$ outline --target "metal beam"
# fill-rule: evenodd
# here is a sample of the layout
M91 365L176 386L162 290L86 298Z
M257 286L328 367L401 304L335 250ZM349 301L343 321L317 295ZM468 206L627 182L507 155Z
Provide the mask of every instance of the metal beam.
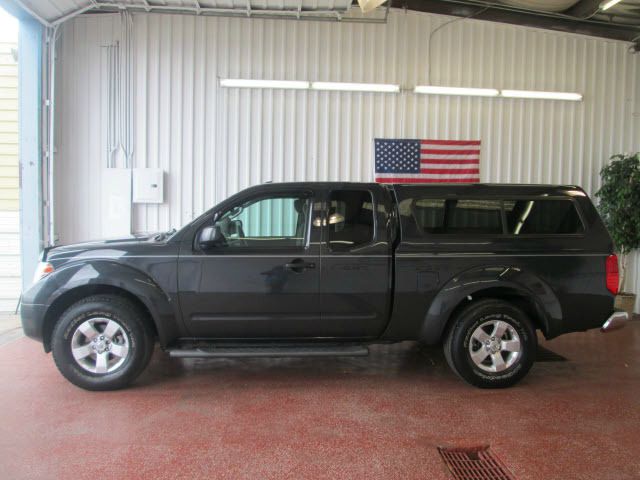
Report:
M97 3L92 2L90 4L73 11L58 18L51 22L51 26L55 27L81 14L97 8Z
M245 17L256 18L283 19L291 19L323 21L331 20L338 21L366 23L386 23L386 14L384 19L352 18L344 18L343 14L349 9L341 10L329 9L302 11L302 3L294 9L272 10L267 9L256 10L252 9L250 0L246 0L246 5L244 9L234 8L224 8L204 7L199 0L192 0L194 6L167 5L165 1L163 5L152 5L146 0L141 0L141 3L123 3L107 0L90 0L89 4L65 14L49 22L30 10L31 17L37 18L45 27L52 27L60 25L81 14L93 11L100 11L109 12L126 10L136 12L140 11L176 14L191 14L209 16ZM15 2L23 6L22 0L0 0L0 4L4 2Z
M626 41L630 41L640 33L640 26L634 26L590 19L576 19L564 14L526 10L501 4L479 0L392 0L392 7L401 8L438 14L464 17L479 12L473 19L476 19L525 26L613 39ZM478 11L490 7L484 12Z
M563 12L565 14L573 17L580 18L590 18L594 16L599 10L599 6L602 0L580 0L570 8Z
M94 4L88 5L57 19L51 23L57 25L75 16L88 11L121 11L125 10L132 11L142 11L162 13L185 14L198 14L216 16L241 17L280 19L323 20L344 20L340 10L312 10L299 12L297 8L292 10L252 10L249 1L245 9L231 8L221 8L203 7L199 9L194 6L183 6L140 4L124 4L112 2L101 1ZM365 23L380 23L378 20Z

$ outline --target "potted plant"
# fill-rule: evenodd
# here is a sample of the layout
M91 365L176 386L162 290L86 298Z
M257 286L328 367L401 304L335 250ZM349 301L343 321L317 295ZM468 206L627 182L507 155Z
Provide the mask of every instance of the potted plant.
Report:
M612 162L601 169L602 186L596 195L599 199L599 207L604 221L613 239L619 255L620 267L620 282L619 293L616 299L616 307L626 311L632 315L637 295L625 291L625 278L628 256L634 250L640 248L640 152L632 155L620 154L611 157Z

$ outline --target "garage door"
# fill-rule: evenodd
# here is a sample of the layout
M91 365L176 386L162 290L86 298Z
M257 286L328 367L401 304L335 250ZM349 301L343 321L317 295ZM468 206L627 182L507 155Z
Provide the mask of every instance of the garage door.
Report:
M11 311L15 310L21 287L20 275L19 228L18 120L18 89L17 66L15 54L18 45L14 42L0 42L0 311Z
M11 211L0 211L0 312L15 310L21 289L19 242L19 212Z

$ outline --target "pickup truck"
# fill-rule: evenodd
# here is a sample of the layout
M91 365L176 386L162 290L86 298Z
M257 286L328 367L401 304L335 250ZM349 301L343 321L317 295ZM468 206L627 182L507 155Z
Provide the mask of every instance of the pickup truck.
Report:
M371 183L308 182L258 185L230 197L178 231L121 240L101 241L44 249L33 286L22 294L21 316L25 334L42 342L46 353L51 351L59 371L73 384L92 391L122 388L143 372L157 343L173 357L366 356L369 344L413 340L429 345L442 344L447 362L458 376L477 387L507 387L524 377L535 360L538 330L547 338L600 327L605 331L623 326L628 316L612 308L618 285L618 264L611 238L586 193L576 186L496 185L383 185Z

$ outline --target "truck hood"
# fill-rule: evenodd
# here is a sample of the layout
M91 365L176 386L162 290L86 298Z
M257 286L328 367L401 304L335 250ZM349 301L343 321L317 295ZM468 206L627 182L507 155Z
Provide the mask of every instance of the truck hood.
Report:
M109 256L118 257L127 252L132 248L140 247L145 243L151 242L155 243L159 233L154 233L150 234L134 235L128 237L98 240L44 248L43 260L50 260L62 257L79 257L85 252L89 253L98 251L105 256Z

